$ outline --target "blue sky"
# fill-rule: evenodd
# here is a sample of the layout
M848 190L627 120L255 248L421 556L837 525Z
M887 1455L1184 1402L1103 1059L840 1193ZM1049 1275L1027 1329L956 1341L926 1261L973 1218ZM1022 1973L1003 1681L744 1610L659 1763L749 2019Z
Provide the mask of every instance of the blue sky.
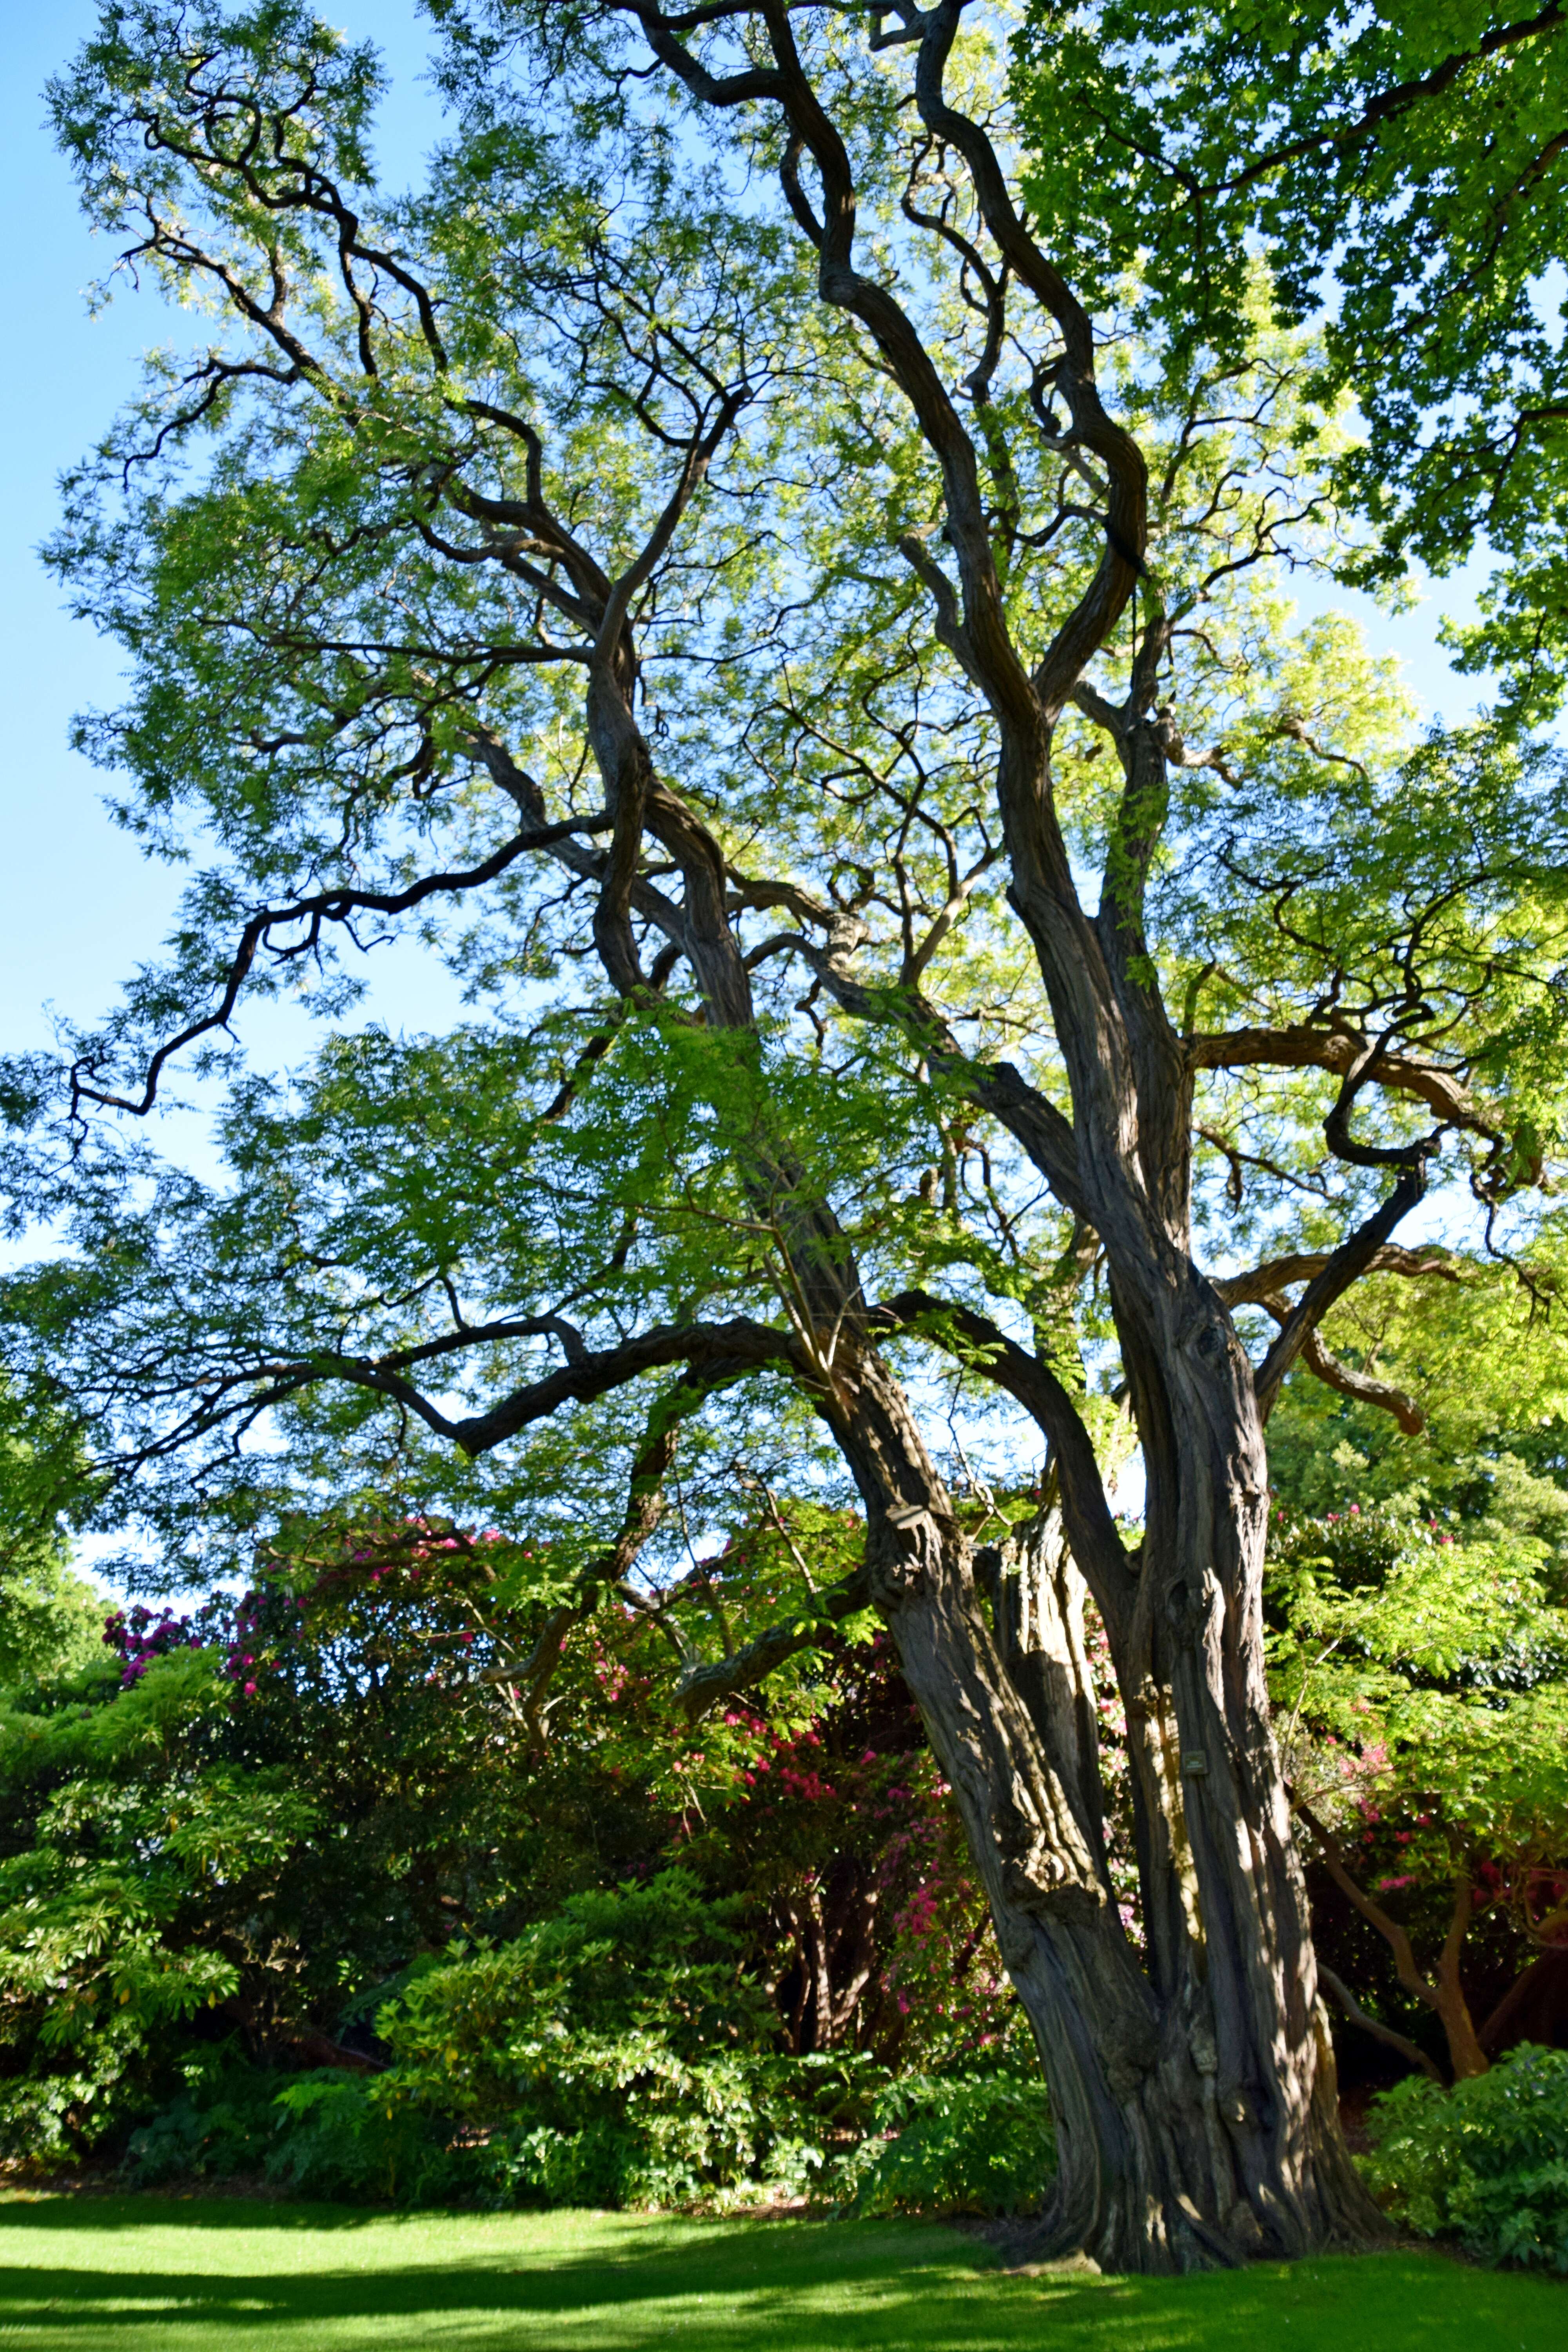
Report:
M5 845L5 920L0 925L0 1052L47 1044L52 1032L46 1007L87 1021L112 999L121 976L157 950L179 877L145 860L100 805L109 782L68 747L71 714L117 698L118 650L68 614L36 552L56 521L58 474L91 446L133 385L142 349L183 337L182 323L148 292L122 295L92 320L83 292L114 259L81 220L69 172L46 129L43 86L92 31L98 14L90 0L56 0L47 8L11 3L0 11L0 203L11 228L0 252L0 301L14 328L0 381L0 840ZM381 150L390 178L413 179L439 122L433 98L416 83L425 45L411 0L362 0L329 13L357 38L372 33L395 65ZM432 982L444 1009L453 997L415 950L382 959L376 1009L415 1026L433 1013Z

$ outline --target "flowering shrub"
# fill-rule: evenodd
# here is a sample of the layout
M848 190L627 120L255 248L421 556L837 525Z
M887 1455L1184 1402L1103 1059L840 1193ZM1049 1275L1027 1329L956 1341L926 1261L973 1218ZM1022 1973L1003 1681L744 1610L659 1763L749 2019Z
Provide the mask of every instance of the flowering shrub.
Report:
M1423 2236L1451 2237L1481 2259L1568 2271L1568 2053L1521 2045L1482 2075L1444 2090L1424 2078L1412 2077L1373 2101L1367 2121L1374 2153L1363 2165L1373 2191L1390 2213Z
M138 1603L124 1611L115 1612L106 1619L102 1637L103 1644L117 1651L122 1662L121 1686L128 1689L142 1678L153 1660L180 1648L201 1648L204 1640L200 1632L194 1630L190 1617L181 1617L166 1607L155 1614L143 1604Z
M689 1722L674 1711L647 1617L612 1596L569 1640L541 1709L527 1681L540 1616L572 1569L545 1546L416 1518L290 1528L239 1587L168 1607L126 1606L104 1631L117 1669L0 1716L0 1793L15 1813L16 1854L0 1874L0 1990L14 1998L0 2127L6 2147L64 2158L134 2142L138 2179L265 2170L314 2194L706 2203L803 2188L867 2126L872 2095L896 2066L940 2078L999 2058L1015 2006L954 1811L885 1632L854 1620L835 1654L790 1661L766 1689ZM767 1528L740 1539L705 1571L737 1634L800 1603L788 1541ZM860 1534L853 1515L791 1513L821 1575L846 1564ZM672 1944L671 1864L701 1913L695 1942ZM531 2090L494 2071L494 2052L518 2062L531 2036L545 2055ZM225 2048L241 2071L220 2095L203 2070ZM706 1980L710 2027L698 2035L681 2019ZM538 1969L574 1954L554 1993ZM743 1566L761 1596L731 1591ZM664 1920L645 1949L636 1925Z

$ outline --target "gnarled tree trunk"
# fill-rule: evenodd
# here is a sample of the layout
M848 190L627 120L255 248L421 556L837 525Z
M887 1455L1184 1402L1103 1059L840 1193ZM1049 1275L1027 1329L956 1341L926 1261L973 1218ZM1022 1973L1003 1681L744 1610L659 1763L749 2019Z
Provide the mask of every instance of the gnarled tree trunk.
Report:
M863 1487L871 1525L871 1594L889 1625L984 1880L1002 1954L1033 2026L1052 2094L1059 2162L1040 2237L1046 2248L1082 2248L1107 2268L1182 2268L1361 2242L1381 2228L1340 2135L1332 2052L1317 1991L1302 1883L1267 1717L1255 1621L1248 1660L1227 1626L1216 1579L1198 1585L1207 1607L1189 1612L1152 1589L1134 1604L1164 1643L1176 1695L1161 1708L1182 1727L1185 1771L1172 1771L1162 1749L1142 1801L1153 1810L1144 1884L1169 1901L1170 1854L1191 1844L1190 1895L1158 1949L1141 1956L1124 1931L1104 1861L1092 1699L1081 1635L1082 1587L1051 1514L1036 1532L1014 1592L1001 1599L999 1633L986 1624L973 1553L899 1390L874 1358L842 1374L835 1424Z

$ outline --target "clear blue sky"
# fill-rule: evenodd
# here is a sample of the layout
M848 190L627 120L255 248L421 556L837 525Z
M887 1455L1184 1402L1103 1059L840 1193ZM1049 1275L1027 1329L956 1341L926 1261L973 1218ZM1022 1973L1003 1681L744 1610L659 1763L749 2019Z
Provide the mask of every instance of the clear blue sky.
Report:
M0 302L13 330L0 382L0 839L5 845L5 920L0 925L0 1051L47 1043L47 1005L84 1022L110 1002L123 973L158 949L177 877L144 861L100 805L106 782L67 746L72 712L116 698L117 651L66 614L36 551L54 524L58 472L88 448L134 383L135 358L144 345L184 336L152 294L122 294L97 319L89 319L82 291L113 259L80 220L69 175L44 128L43 84L89 32L97 17L91 0L58 0L47 8L10 0L0 15L0 204L10 232L0 246ZM418 82L426 46L414 0L359 0L329 12L355 37L374 37L395 76L377 144L386 178L413 180L439 125L433 98ZM1470 683L1452 678L1434 644L1437 601L1396 622L1371 614L1375 634L1405 656L1413 686L1429 706L1458 719L1474 699ZM412 944L378 957L373 1009L395 1024L440 1024L456 1003L449 986ZM304 1036L285 1016L272 1016L251 1037L269 1061L300 1050ZM1312 603L1360 601L1315 589Z
M145 861L100 805L109 781L68 748L71 714L117 698L118 650L68 614L36 552L56 520L58 476L98 438L116 407L134 390L136 361L142 348L189 334L150 292L122 294L97 319L89 319L83 290L105 273L114 256L81 220L70 175L45 128L44 86L94 27L93 0L55 0L48 5L0 5L0 215L9 226L0 247L0 314L12 322L0 383L0 840L4 852L4 919L0 921L0 1052L47 1044L51 1034L45 1005L86 1022L111 1000L122 975L157 950L179 877ZM380 145L388 177L412 181L439 124L433 98L416 81L426 46L411 0L357 0L324 12L357 37L373 35L393 62L395 79ZM376 990L377 1009L416 1025L424 1003L411 950ZM438 1022L452 1003L451 992L437 984L429 1009Z

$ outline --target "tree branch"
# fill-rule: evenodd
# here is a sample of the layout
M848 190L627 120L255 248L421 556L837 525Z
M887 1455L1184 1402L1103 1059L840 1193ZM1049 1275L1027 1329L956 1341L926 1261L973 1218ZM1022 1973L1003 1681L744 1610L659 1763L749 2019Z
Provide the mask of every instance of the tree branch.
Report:
M1331 1991L1351 2019L1361 2029L1395 2051L1440 2086L1445 2087L1443 2074L1433 2060L1412 2041L1371 2015L1355 2000L1342 1979L1319 1958L1317 1965L1318 1979Z
M1246 1028L1226 1034L1192 1035L1184 1041L1192 1069L1268 1066L1286 1068L1319 1067L1344 1077L1364 1049L1364 1042L1345 1030L1326 1031L1302 1025L1281 1028ZM1362 1073L1363 1082L1411 1094L1426 1103L1448 1124L1494 1139L1497 1130L1482 1115L1459 1076L1446 1068L1383 1048Z
M1336 1839L1304 1798L1291 1792L1292 1808L1317 1837L1330 1877L1362 1916L1383 1936L1394 1955L1396 1975L1406 1990L1436 2013L1441 2006L1436 1990L1421 1975L1407 1932L1373 1897L1366 1894L1350 1874Z
M1110 1628L1121 1627L1134 1603L1138 1584L1110 1512L1090 1436L1069 1391L1044 1362L1012 1341L991 1320L967 1308L913 1289L878 1305L869 1318L873 1328L906 1330L914 1328L1015 1398L1037 1423L1050 1444L1059 1479L1064 1519L1072 1552Z
M1299 1282L1310 1282L1324 1272L1331 1262L1331 1253L1300 1253L1268 1261L1248 1272L1228 1276L1209 1276L1212 1286L1228 1307L1246 1303L1268 1304L1271 1297ZM1366 1274L1392 1273L1414 1278L1430 1276L1458 1284L1464 1277L1447 1257L1435 1256L1389 1244L1378 1249L1362 1271Z
M1292 1308L1254 1377L1259 1413L1266 1422L1285 1377L1308 1338L1334 1302L1373 1265L1388 1235L1405 1214L1423 1199L1426 1186L1424 1153L1405 1167L1388 1200L1333 1252L1321 1272L1309 1284L1300 1302Z
M272 931L307 925L305 939L277 952L284 958L306 952L316 941L322 923L339 924L362 912L395 915L408 911L436 894L457 895L495 879L529 850L550 846L574 835L608 830L610 818L603 812L591 816L574 817L517 835L475 868L431 875L396 893L341 887L302 898L288 907L263 909L247 921L234 957L218 1007L158 1047L149 1062L141 1099L135 1100L85 1084L82 1074L93 1067L89 1060L78 1059L70 1073L70 1114L75 1118L83 1101L143 1117L153 1109L163 1068L174 1055L198 1038L227 1025L258 950L271 945Z
M721 1700L754 1686L792 1655L809 1648L821 1647L843 1619L870 1606L869 1576L864 1566L847 1579L818 1592L809 1604L810 1612L769 1628L722 1660L697 1662L687 1666L676 1680L675 1697L692 1723Z

